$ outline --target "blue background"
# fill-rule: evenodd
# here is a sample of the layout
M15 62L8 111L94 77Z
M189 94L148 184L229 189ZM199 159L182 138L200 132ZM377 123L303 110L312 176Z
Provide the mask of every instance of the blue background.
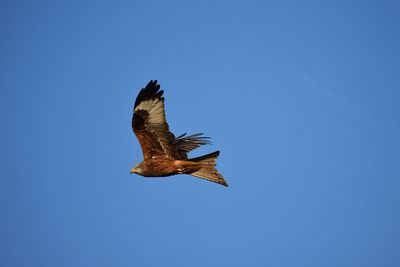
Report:
M400 163L400 75L399 5L397 1L2 1L0 5L1 40L1 138L2 148L0 196L0 266L400 266ZM215 144L193 151L193 157L221 149L218 168L230 184L229 188L188 176L178 176L161 179L148 179L128 173L131 167L142 160L141 148L131 130L132 106L138 92L151 79L157 79L165 91L167 119L174 134L205 132Z

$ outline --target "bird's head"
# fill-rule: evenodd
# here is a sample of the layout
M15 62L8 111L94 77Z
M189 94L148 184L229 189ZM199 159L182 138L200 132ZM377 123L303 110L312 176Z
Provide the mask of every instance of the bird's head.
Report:
M142 169L140 165L141 164L137 164L137 165L133 167L130 171L131 174L136 173L136 174L140 174L142 173Z

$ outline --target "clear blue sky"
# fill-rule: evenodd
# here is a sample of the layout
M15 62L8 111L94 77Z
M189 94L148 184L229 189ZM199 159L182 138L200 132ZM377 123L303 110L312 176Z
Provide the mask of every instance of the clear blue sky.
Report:
M400 7L397 1L2 1L0 5L1 41L0 80L1 90L2 150L0 189L0 266L351 266L400 266L400 119L400 34ZM227 188L188 176L178 176L161 179L148 179L128 173L131 167L142 160L141 150L130 126L133 102L138 92L151 79L157 79L165 91L167 119L174 134L205 132L215 143L193 152L193 157L221 149L218 168L231 185Z

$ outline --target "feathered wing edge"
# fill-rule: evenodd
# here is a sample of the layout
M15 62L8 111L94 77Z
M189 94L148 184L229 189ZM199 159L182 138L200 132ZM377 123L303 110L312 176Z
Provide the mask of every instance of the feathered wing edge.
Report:
M202 165L201 169L195 172L191 173L190 174L190 175L207 180L223 185L227 187L229 186L221 174L215 169L216 163L217 158L221 152L217 151L216 151L209 154L195 158L189 160L193 162L198 162Z
M146 87L141 89L135 101L134 108L135 109L141 102L151 100L159 99L163 101L164 99L162 96L164 92L163 90L160 90L160 86L157 81L158 80L151 80L146 86Z
M176 137L176 145L178 150L181 150L187 153L203 145L211 144L210 137L202 136L200 136L204 134L203 133L199 133L191 135L186 136L186 133Z

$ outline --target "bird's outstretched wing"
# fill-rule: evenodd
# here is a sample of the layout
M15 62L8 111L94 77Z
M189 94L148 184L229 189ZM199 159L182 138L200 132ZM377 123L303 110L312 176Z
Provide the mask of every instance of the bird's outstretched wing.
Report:
M210 144L211 144L210 139L209 137L203 136L202 137L203 133L199 133L186 136L186 133L175 138L175 140L176 146L181 160L182 159L188 159L187 153L203 145Z
M169 127L166 121L164 106L163 90L160 90L160 86L156 80L151 80L145 88L141 89L136 99L134 106L134 110L132 120L132 128L138 139L143 152L144 160L155 158L163 158L174 159L179 158L179 153L176 145L175 136L169 131Z
M211 144L209 137L201 136L204 134L201 133L190 135L183 134L175 138L174 134L169 131L169 127L165 115L163 91L157 83L157 80L151 80L146 87L141 89L135 101L134 110L132 121L132 128L138 139L142 149L145 160L156 157L158 158L181 159L188 159L187 153L194 149L206 144Z

